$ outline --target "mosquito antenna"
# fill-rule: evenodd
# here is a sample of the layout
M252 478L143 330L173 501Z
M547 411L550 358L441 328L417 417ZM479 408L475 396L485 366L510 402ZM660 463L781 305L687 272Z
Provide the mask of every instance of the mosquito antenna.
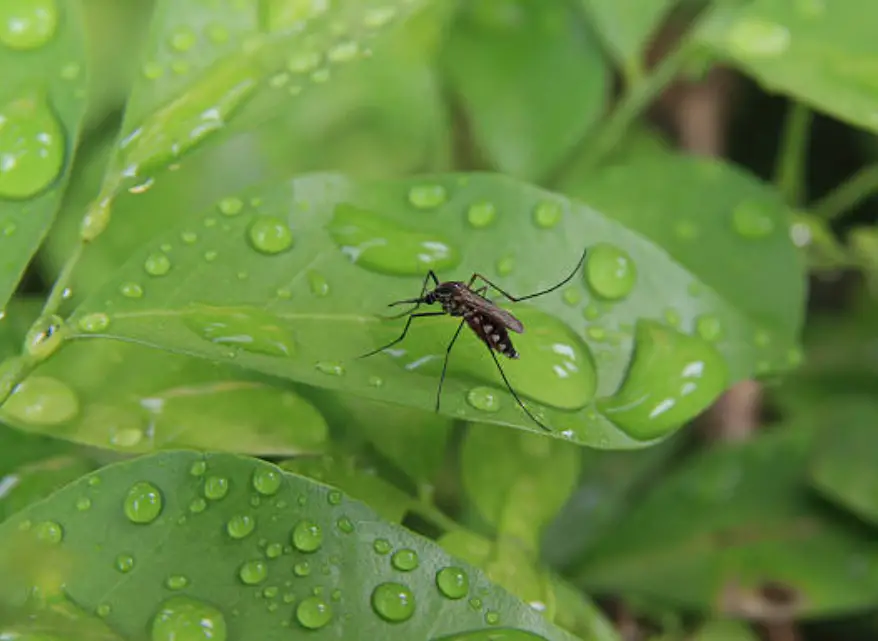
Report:
M524 296L517 297L510 294L482 275L478 273L473 274L468 285L471 287L476 279L480 279L512 302L518 302L542 296L558 289L573 279L576 274L584 263L588 249L586 247L572 272L561 281L546 289Z

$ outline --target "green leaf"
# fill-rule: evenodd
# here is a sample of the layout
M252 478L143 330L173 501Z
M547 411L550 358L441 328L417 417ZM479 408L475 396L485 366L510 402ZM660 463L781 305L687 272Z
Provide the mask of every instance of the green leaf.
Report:
M744 444L719 446L699 455L660 484L592 549L578 572L577 584L590 593L620 592L646 595L685 608L760 619L783 615L789 618L831 616L873 606L878 580L873 573L851 569L866 566L878 551L873 533L824 509L806 490L806 471L814 442L812 429L792 424L772 432L765 432Z
M0 9L0 68L4 69L0 92L0 147L3 157L0 170L0 314L4 310L24 271L48 230L65 188L85 109L85 47L80 2L73 0L61 3L39 3L33 6L26 1L6 2Z
M878 524L878 471L875 466L873 455L878 438L875 429L875 423L878 416L878 403L870 396L852 396L845 398L837 398L820 408L814 420L825 426L821 433L820 444L815 450L815 457L810 470L811 482L821 493L873 524Z
M94 462L80 456L70 455L60 455L25 464L7 472L0 482L0 522L35 502L47 496L96 468ZM4 448L8 447L6 439L4 437ZM79 503L80 508L84 508L86 503Z
M652 154L586 176L572 177L562 189L653 241L671 255L674 261L696 275L706 291L667 297L666 319L686 329L691 328L705 336L721 336L718 341L729 367L731 379L737 381L756 373L787 369L799 361L798 343L805 305L805 272L803 262L789 235L789 211L775 190L746 173L722 161L671 154ZM706 292L723 300L706 315L695 309ZM649 276L652 287L662 287L658 273Z
M462 444L460 465L463 488L484 520L496 529L500 537L511 538L526 551L536 553L539 548L539 539L544 527L562 507L574 489L579 471L579 450L569 444L518 431L500 430L493 426L474 424L469 427Z
M744 622L728 619L717 619L708 622L701 626L695 634L691 637L691 641L760 641L751 626Z
M457 323L449 318L418 319L399 351L358 358L400 336L402 320L381 320L388 303L418 295L426 268L436 268L444 279L466 279L476 269L518 296L553 286L571 273L584 248L590 248L588 263L563 290L514 307L528 331L513 338L522 358L502 363L509 380L559 438L605 448L636 447L669 433L707 407L730 381L751 375L757 364L785 365L793 328L749 318L746 309L760 304L786 319L798 319L801 290L796 254L782 225L782 207L764 210L775 230L757 242L721 232L732 216L731 206L716 214L716 235L705 258L683 246L692 265L669 259L666 249L599 212L565 198L501 176L476 174L379 181L358 181L320 174L228 196L207 212L145 245L74 313L75 336L119 338L223 362L312 385L373 399L433 411L443 356ZM443 415L513 426L544 434L510 397L485 346L468 330L457 341L441 397ZM748 290L767 294L769 303L724 296ZM144 290L141 298L126 297L120 292L134 283ZM753 259L742 266L738 254ZM752 194L738 195L747 204Z
M63 595L85 612L101 612L107 624L124 636L138 639L147 631L166 639L183 629L200 633L210 624L212 638L307 639L349 638L352 632L369 639L431 639L486 627L486 619L502 627L528 630L542 639L573 639L509 594L487 582L481 572L449 557L435 544L400 527L380 521L372 510L340 493L260 461L224 454L202 456L191 452L167 452L108 466L69 486L0 525L0 547L5 580L0 588L0 601L17 606L31 585L39 586L48 600L63 582ZM75 503L85 497L91 501L89 510L76 510ZM463 572L465 585L453 580Z
M534 0L495 0L491 2L462 3L462 10L448 37L442 61L452 89L458 96L472 124L473 136L496 169L527 179L538 179L553 168L589 129L603 112L608 91L608 73L598 45L569 3Z
M679 0L581 0L602 39L607 45L622 66L628 69L639 70L643 64L642 55L649 41L665 17Z
M719 3L696 33L699 39L719 56L735 64L771 91L787 94L819 110L859 127L878 132L875 104L878 99L878 76L875 71L878 60L878 47L872 27L877 14L874 6L851 2L825 2L818 0L791 2L784 0L754 0L746 3Z

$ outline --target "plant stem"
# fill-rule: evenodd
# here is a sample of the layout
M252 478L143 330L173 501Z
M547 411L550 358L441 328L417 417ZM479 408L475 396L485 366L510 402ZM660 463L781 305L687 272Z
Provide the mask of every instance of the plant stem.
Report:
M787 203L792 206L799 206L806 196L804 185L804 176L807 158L807 149L810 137L810 126L812 119L812 111L802 103L794 102L790 106L784 125L775 172L774 182Z
M858 203L878 191L878 163L862 168L856 173L816 203L811 209L815 215L827 221L835 220Z
M77 242L71 254L67 259L58 277L53 285L49 295L43 307L40 317L42 319L58 313L64 298L66 289L67 289L71 280L73 272L78 263L84 249L85 244L81 239L77 239Z

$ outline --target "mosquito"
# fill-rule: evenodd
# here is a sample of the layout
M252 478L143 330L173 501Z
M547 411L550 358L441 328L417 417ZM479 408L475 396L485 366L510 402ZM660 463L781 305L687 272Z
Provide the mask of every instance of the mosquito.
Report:
M583 264L587 253L586 249L571 273L560 282L546 289L524 296L513 296L479 273L473 273L468 282L456 281L440 282L433 270L427 271L419 297L388 303L390 307L403 304L414 304L412 308L395 316L387 317L388 321L408 316L400 337L381 347L359 357L365 358L386 350L404 340L414 319L445 315L462 318L446 350L436 395L435 411L439 411L442 392L451 351L463 328L466 324L486 346L507 388L518 404L531 419L544 430L552 431L531 413L511 385L497 357L497 352L511 359L518 359L519 355L510 338L509 331L520 334L524 332L524 326L513 314L501 308L486 297L489 286L511 302L516 303L551 293L572 280ZM441 311L418 311L421 305L432 305L436 303L442 307ZM478 280L482 285L474 289ZM432 281L433 287L427 290Z

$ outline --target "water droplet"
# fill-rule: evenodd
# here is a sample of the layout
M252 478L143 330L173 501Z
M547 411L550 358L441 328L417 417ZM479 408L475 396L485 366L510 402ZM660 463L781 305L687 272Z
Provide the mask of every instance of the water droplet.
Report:
M575 287L571 287L563 291L562 297L563 301L567 304L571 306L576 306L581 302L582 296L581 290Z
M744 17L733 24L726 34L726 44L733 52L745 57L775 57L783 54L788 50L791 38L788 28L783 25L756 17Z
M166 579L165 584L166 587L171 590L180 590L184 588L188 585L188 578L183 575L171 575Z
M769 236L775 229L774 219L771 215L772 209L770 204L752 200L745 200L736 206L732 215L732 222L734 230L743 237L749 239L759 239Z
M26 352L40 360L45 360L58 349L63 341L63 321L58 315L52 315L39 321L28 331L24 341L24 348Z
M310 290L315 296L322 297L326 297L330 291L329 283L323 275L313 270L308 270L307 274L306 274Z
M561 205L553 201L542 201L533 209L533 219L535 224L540 228L547 229L554 227L560 222L563 212Z
M227 641L227 631L225 619L220 611L209 605L193 598L180 595L171 598L163 602L152 623L150 641Z
M335 506L339 505L342 500L342 493L336 490L333 490L328 493L327 497L327 501L330 505Z
M11 49L18 50L31 50L42 46L49 42L55 35L59 18L56 0L4 0L0 5L0 43Z
M347 517L342 516L337 521L337 525L338 529L344 533L349 534L354 531L354 525L352 521Z
M205 498L212 500L219 500L223 498L227 495L229 488L229 482L225 477L215 476L210 476L205 479L204 489L203 490Z
M469 604L472 609L477 611L481 610L483 604L481 599L476 597L469 600Z
M499 613L495 611L488 611L485 615L485 622L490 625L496 625L499 623L500 619Z
M699 336L705 340L711 342L717 342L722 336L722 323L718 317L711 315L703 315L696 318L695 325L696 330Z
M63 529L61 525L53 521L43 521L35 526L34 531L36 538L40 541L52 544L57 544L61 542L63 538Z
M635 333L635 346L631 364L620 389L612 396L597 400L598 408L630 436L639 440L649 440L663 436L703 411L724 390L727 373L722 356L708 343L699 337L685 335L651 321L638 321Z
M278 318L267 311L256 308L213 307L202 305L192 306L192 312L184 315L184 322L196 333L206 340L218 345L237 347L247 351L272 356L291 356L296 352L295 344L290 333Z
M226 528L229 536L235 539L243 539L253 532L256 523L254 518L249 515L237 515L228 520Z
M607 300L618 300L628 295L634 287L637 277L636 265L627 254L615 246L601 243L594 246L589 250L585 271L586 282L595 294Z
M240 198L234 197L224 197L217 204L218 209L224 216L234 216L238 214L242 211L244 204Z
M96 615L101 618L106 618L111 612L111 606L108 604L101 604L97 606L95 611Z
M459 567L449 566L438 571L436 575L436 584L440 592L446 597L450 599L459 599L463 598L468 594L469 588L469 578L465 571Z
M207 465L205 461L200 460L192 463L189 470L190 475L197 477L201 476L205 473L207 469Z
M385 555L389 553L392 549L391 543L386 539L380 538L375 540L373 544L373 548L376 553L381 555Z
M470 225L475 228L485 228L491 225L496 218L496 208L494 204L488 201L482 201L471 205L467 211L467 219Z
M155 520L161 512L163 505L162 495L159 489L151 483L145 481L141 481L134 484L127 493L123 504L124 513L131 522L142 524L150 523Z
M376 375L371 375L368 380L368 384L373 387L379 388L383 386L384 382L382 378Z
M443 185L436 184L434 185L417 185L410 188L408 195L409 202L415 207L419 209L433 209L440 206L446 202L447 198L447 192Z
M283 552L283 545L279 543L275 542L268 545L265 551L267 558L272 559L279 557Z
M311 567L309 561L302 561L295 564L293 568L294 574L299 577L305 577L310 575L311 571Z
M81 72L81 66L77 63L67 63L61 68L60 73L61 78L67 80L74 80L78 78Z
M79 412L79 400L74 391L65 384L53 378L41 376L30 376L14 388L13 393L2 406L2 411L6 416L31 425L57 425L73 419Z
M419 564L419 560L416 551L409 549L401 549L394 553L391 558L391 563L395 569L406 572L411 571L417 568Z
M79 319L78 324L79 328L84 332L93 333L104 331L109 327L110 321L109 317L103 313L98 312L85 315Z
M117 570L122 573L127 573L131 571L134 567L135 561L133 557L129 555L121 554L116 557L115 562L115 566Z
M266 563L262 560L252 560L243 563L239 570L239 577L244 584L251 585L255 585L260 583L266 579L268 574L268 568Z
M253 248L264 254L272 255L284 252L293 245L293 234L286 222L278 217L263 215L257 217L250 226L248 232L248 237Z
M169 43L174 50L181 52L186 52L194 46L197 37L194 31L187 27L182 27L174 30L171 34L169 39Z
M323 535L320 526L314 522L309 520L301 520L294 528L291 539L292 543L296 549L302 552L309 553L315 552L321 547L323 540Z
M389 622L396 623L406 621L415 613L415 597L409 588L402 584L394 582L387 582L379 585L373 590L371 598L372 607L379 616Z
M331 72L329 68L324 68L313 71L310 75L311 80L316 83L324 83L328 81L331 76Z
M198 239L197 233L192 231L183 231L180 235L181 240L184 244L188 245L192 245L196 243Z
M120 293L127 298L138 299L143 296L144 290L140 284L133 282L126 282L120 286Z
M319 629L327 625L332 619L333 614L331 606L323 599L317 596L311 596L302 600L298 605L296 609L296 618L300 625L308 629Z
M81 497L77 499L76 506L77 510L82 511L86 511L90 509L92 505L91 499L87 497Z
M514 269L515 263L513 257L507 256L498 260L496 267L498 275L502 276L506 276L511 274Z
M325 374L336 376L341 376L345 374L345 369L340 363L330 362L318 362L315 366L317 370Z
M466 397L469 404L476 409L488 412L498 412L501 406L500 394L497 390L486 387L477 387L469 390Z
M206 31L209 40L215 44L221 44L227 41L229 37L228 29L222 25L217 23L207 24Z
M270 496L276 494L280 487L282 480L282 476L280 472L274 469L266 467L261 467L254 470L252 478L252 484L255 490L261 494L266 496Z
M316 69L321 61L321 55L312 51L304 51L291 56L287 62L287 69L294 73L307 73Z
M56 179L63 165L66 147L64 134L57 119L43 99L34 94L13 100L0 107L0 197L15 199L26 199L35 196Z
M190 502L189 507L189 511L193 513L200 513L206 509L207 505L205 498L197 497Z
M146 61L142 67L142 75L148 80L156 80L162 77L164 73L164 69L161 64L155 61Z
M396 9L392 6L379 6L366 9L364 15L363 21L365 26L373 29L377 29L386 26L396 15Z
M338 63L347 62L356 59L360 52L358 42L351 40L353 41L342 42L332 47L326 56L330 62Z
M162 276L168 273L171 267L170 259L163 253L159 252L156 252L149 255L144 262L144 268L147 273L153 276Z
M337 207L327 228L331 236L342 252L349 256L354 263L375 272L394 275L423 275L426 270L448 270L460 263L460 253L438 234L419 231L405 227L369 211L342 204Z

